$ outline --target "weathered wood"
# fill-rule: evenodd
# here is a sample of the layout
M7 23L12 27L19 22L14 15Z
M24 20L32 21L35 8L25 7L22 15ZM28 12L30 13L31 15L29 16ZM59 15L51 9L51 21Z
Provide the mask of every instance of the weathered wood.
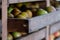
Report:
M50 30L50 26L46 26L46 40L49 40Z
M25 37L21 39L18 40L29 40L27 39L32 40L40 40L45 37L46 33L45 35L46 29L47 28L43 29L37 32L33 33L32 34Z
M2 40L7 40L7 0L2 0Z
M58 22L52 25L51 26L50 30L50 34L52 34L57 31L60 30L60 21L58 21Z
M28 32L28 21L27 20L15 19L8 19L8 25L7 23L8 28L7 26L8 30L8 32L20 31ZM25 26L24 27L24 25L25 25Z
M50 0L46 0L46 5L47 7L50 6Z
M44 0L9 0L10 5L12 3L17 3L24 2L28 2L39 1L46 1Z

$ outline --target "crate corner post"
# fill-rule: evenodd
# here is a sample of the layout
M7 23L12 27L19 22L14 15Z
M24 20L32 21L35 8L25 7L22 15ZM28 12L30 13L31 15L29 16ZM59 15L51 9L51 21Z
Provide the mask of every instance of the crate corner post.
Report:
M7 0L2 0L2 40L7 40Z

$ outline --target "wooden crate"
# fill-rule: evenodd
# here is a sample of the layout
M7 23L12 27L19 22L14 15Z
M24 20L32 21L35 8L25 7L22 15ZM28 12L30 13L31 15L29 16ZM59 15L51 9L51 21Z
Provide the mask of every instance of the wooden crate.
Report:
M20 31L20 30L17 30L20 29L21 27L19 27L20 26L23 26L19 24L23 24L24 23L24 24L27 24L27 26L26 29L28 33L34 32L33 31L36 31L44 27L48 26L48 25L50 25L56 22L60 21L60 14L59 13L60 13L60 10L58 11L50 13L46 15L43 15L43 16L37 16L37 17L34 17L30 19L27 19L27 20L21 20L21 19L18 19L18 20L17 19L7 19L7 8L9 3L17 3L20 2L20 0L17 1L14 1L14 0L11 2L11 0L8 1L8 3L7 3L7 0L2 0L2 40L7 40L7 32L9 31L9 32L13 32L13 31ZM47 2L46 2L46 6L50 6L50 0L46 0ZM50 34L47 32L47 40L48 40L48 34ZM26 30L22 27L23 29L21 29L21 30ZM35 35L35 38L36 38L36 35L34 34L33 35ZM26 0L28 2L28 0ZM13 20L12 22L11 20ZM20 22L19 20L21 20ZM40 31L38 33L40 33ZM29 38L31 38L31 36ZM32 39L29 39L32 40ZM15 23L15 22L17 22ZM25 23L25 22L27 22ZM16 26L16 25L18 25ZM13 29L13 28L15 28ZM14 30L12 31L12 30ZM34 0L33 1L34 1ZM10 2L9 2L10 1ZM22 2L22 1L21 1ZM24 1L25 2L25 1ZM23 22L24 21L24 22ZM17 24L16 24L17 23ZM15 26L15 27L14 27ZM17 26L18 26L18 27ZM17 28L17 29L16 28ZM12 29L12 30L11 29ZM16 29L16 30L15 30ZM40 37L40 36L39 36ZM25 39L24 40L25 40Z

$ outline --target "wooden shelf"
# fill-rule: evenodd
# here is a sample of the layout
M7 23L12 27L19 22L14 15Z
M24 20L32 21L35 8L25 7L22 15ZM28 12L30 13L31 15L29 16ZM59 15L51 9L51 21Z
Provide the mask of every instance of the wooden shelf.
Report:
M27 21L28 22L27 25L29 26L27 28L28 28L28 33L30 33L36 31L48 25L50 25L56 22L58 22L60 20L60 14L59 14L60 13L60 10L59 11L56 11L48 14L50 14L42 15L42 16L37 16L30 19L25 19L24 21ZM14 22L15 23L15 22L19 22L21 24L20 22L22 22L24 25L25 23L23 23L22 21L23 21L23 19L22 20L21 19L15 19L15 18L14 19L13 18L12 19L11 18L9 19L10 20L9 23L12 22L13 23ZM16 23L16 26L20 25L18 23ZM11 25L13 27L13 25L15 25L15 24ZM11 20L13 20L11 21ZM14 21L16 21L14 22ZM9 24L10 25L10 24Z
M17 3L24 2L28 2L39 1L46 1L44 0L9 0L10 5L12 3Z
M18 40L29 40L27 39L32 40L40 40L38 39L42 40L41 39L46 37L46 28L45 28L41 30L40 30L28 35L27 36L22 38L18 38ZM60 30L60 21L56 23L55 24L50 26L51 27L50 32L50 34L54 34L52 33L56 32Z
M47 26L47 25L50 25L56 22L60 21L60 10L59 11L57 11L45 15L34 17L30 19L28 19L24 21L28 21L28 31L30 33L36 31L38 32L33 33L25 37L21 38L21 40L28 40L29 38L30 40L38 40L43 38L46 37L46 30L45 29L39 30L40 29ZM7 7L9 4L11 4L11 3L20 3L20 2L45 1L45 0L24 0L24 1L21 0L10 0L8 1L8 5L7 5L7 0L4 0L2 1L2 40L7 40L7 32L8 32L8 29L7 29L8 27L7 26L8 23L7 22L8 20L7 20ZM58 30L55 30L55 26L53 27L53 26L48 26L51 27L51 33L52 33ZM46 4L47 6L50 6L50 0L46 0ZM21 19L16 19L14 18L14 19L9 18L9 20L15 20L16 23L18 20L21 20ZM54 29L55 31L52 31ZM17 23L16 25L18 25ZM13 22L13 21L10 21ZM60 26L60 25L59 25ZM19 27L19 26L18 26ZM56 26L57 27L57 26ZM12 27L11 28L12 28ZM59 29L60 30L60 29ZM38 31L39 30L39 31ZM20 39L20 38L19 38ZM37 38L37 39L36 39Z
M42 16L39 16L29 19L29 32L32 32L42 28L46 26L54 23L59 21L60 19L60 13L59 15L60 11L60 10L58 11L56 11Z
M50 34L54 34L53 33L60 30L60 21L59 21L56 23L51 25L51 29L50 27L51 31L50 29Z
M46 29L41 29L43 30L38 31L27 36L17 40L29 40L27 39L32 40L38 40L44 38L46 36L45 31L46 33Z
M7 26L8 30L8 32L20 31L27 32L28 32L28 21L27 20L17 19L8 19L8 25L7 23L8 28ZM23 26L26 25L26 27Z

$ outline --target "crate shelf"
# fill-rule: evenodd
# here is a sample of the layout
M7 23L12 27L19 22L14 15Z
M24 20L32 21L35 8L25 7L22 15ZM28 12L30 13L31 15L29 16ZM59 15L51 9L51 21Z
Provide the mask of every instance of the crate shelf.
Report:
M60 10L58 11L57 11L50 13L46 15L36 17L29 20L30 21L29 24L30 24L29 27L31 31L28 32L31 32L35 31L41 28L54 23L59 21L60 19L60 13L59 15L60 11Z
M60 25L58 25L59 28L55 29L57 26L55 27L54 25L53 26L50 26L51 24L54 24L56 22L60 21L60 10L48 14L50 14L42 15L42 16L37 16L30 19L17 19L17 18L10 18L9 19L7 18L7 7L8 7L9 4L12 4L12 3L21 3L21 2L33 2L33 1L43 1L46 2L46 6L50 6L50 0L23 0L23 1L22 0L10 0L7 2L7 0L2 0L2 40L7 40L7 34L9 32L19 31L21 29L19 28L20 25L22 26L21 24L25 23L24 24L27 24L27 28L26 29L28 33L33 33L26 36L26 37L20 38L18 40L28 40L29 39L29 40L39 40L43 38L46 37L47 40L49 39L47 37L50 36L48 35L49 34L46 29L42 29L42 28L45 28L46 26L51 27L51 30L50 31L51 33L53 33L58 30L57 29L60 30L60 29L59 29L60 27L59 27ZM15 30L15 28L18 28L18 30ZM10 27L7 24L9 24L10 25ZM10 24L8 23L9 20ZM13 20L12 22L11 20ZM16 25L18 25L17 27ZM41 30L39 30L40 28ZM54 31L52 31L54 29ZM46 35L48 36L46 37ZM8 6L7 3L8 3ZM10 28L10 31L9 28ZM13 28L11 29L11 28ZM19 25L20 24L20 25ZM16 26L16 27L15 27ZM23 29L23 28L22 28ZM39 31L38 31L39 30Z
M27 39L31 40L29 39L34 40L41 40L42 38L46 38L46 28L39 30L31 34L27 35L27 36L22 38L18 38L18 40L29 40ZM60 21L55 24L50 26L51 27L50 31L51 29L50 34L52 34L60 30Z
M44 0L9 0L9 3L15 3L26 2L38 1L46 1Z
M9 23L12 22L13 22L17 24L15 25L19 25L17 22L21 23L21 21L24 25L25 23L22 21L27 21L28 28L27 26L28 30L28 33L30 33L38 30L48 25L50 25L54 23L59 21L60 19L60 13L59 15L60 11L60 10L58 11L56 11L45 15L39 16L34 17L30 19L24 19L26 20L20 19L11 18L13 19L10 18L9 21L10 19ZM11 25L13 27L10 23L8 27ZM14 25L16 24L12 24ZM14 22L14 21L15 21L16 22ZM20 25L20 26L21 26L22 25Z
M17 40L29 40L27 39L32 40L38 40L44 38L46 35L46 28L41 30L40 30L29 35L20 39L20 38Z

